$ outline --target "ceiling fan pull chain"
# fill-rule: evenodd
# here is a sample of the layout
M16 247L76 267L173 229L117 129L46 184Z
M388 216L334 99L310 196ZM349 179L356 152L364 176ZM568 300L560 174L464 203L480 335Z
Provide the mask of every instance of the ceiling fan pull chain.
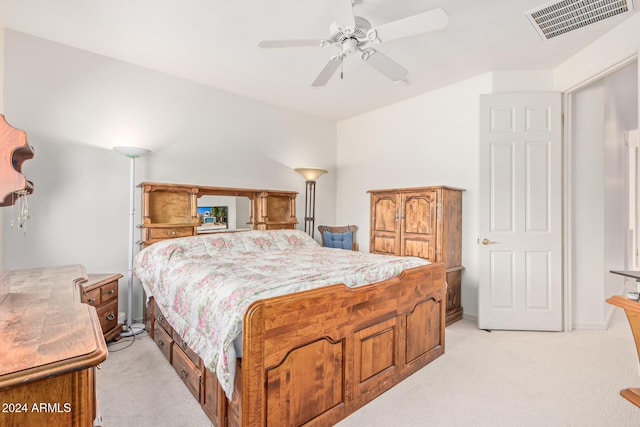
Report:
M343 77L343 65L344 61L342 59L340 65L341 69L340 74L340 78L342 81Z

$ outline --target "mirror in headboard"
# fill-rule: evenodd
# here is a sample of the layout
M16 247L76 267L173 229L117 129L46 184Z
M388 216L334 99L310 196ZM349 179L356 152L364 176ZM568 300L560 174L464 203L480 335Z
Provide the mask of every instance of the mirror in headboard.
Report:
M247 197L225 196L220 196L206 195L198 198L197 207L199 225L197 232L202 233L230 230L247 230L251 228L251 200Z

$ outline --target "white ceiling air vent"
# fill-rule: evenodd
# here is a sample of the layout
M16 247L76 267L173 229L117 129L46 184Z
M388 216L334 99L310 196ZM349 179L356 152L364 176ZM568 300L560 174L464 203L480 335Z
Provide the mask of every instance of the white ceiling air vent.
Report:
M542 38L547 40L605 19L614 16L633 10L633 0L563 0L559 1L551 2L527 12L526 15L538 33Z

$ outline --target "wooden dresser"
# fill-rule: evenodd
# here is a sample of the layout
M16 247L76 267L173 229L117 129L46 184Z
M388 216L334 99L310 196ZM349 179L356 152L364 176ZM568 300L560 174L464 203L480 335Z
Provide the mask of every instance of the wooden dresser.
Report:
M247 226L252 229L260 230L295 229L297 223L295 202L298 192L199 186L164 183L144 182L138 185L142 190L142 209L143 221L141 226L142 232L142 245L146 246L162 240L181 237L193 236L197 234L199 224L197 214L198 198L204 196L220 196L247 197L251 203L251 217Z
M370 252L403 256L414 256L424 258L432 262L443 262L446 271L447 291L446 324L450 324L462 318L463 310L461 303L461 272L465 268L461 265L462 189L443 186L368 191L371 198L370 209Z
M95 389L95 367L107 358L107 350L95 307L80 302L78 283L87 277L84 268L79 265L12 271L8 273L10 292L0 304L0 406L0 426L89 426L101 424Z

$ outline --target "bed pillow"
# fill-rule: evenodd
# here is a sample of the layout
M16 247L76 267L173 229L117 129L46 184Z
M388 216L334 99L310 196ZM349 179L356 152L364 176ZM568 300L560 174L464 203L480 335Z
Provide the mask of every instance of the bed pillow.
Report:
M353 234L350 230L344 233L332 233L324 230L323 237L324 247L336 248L349 250L353 250Z

